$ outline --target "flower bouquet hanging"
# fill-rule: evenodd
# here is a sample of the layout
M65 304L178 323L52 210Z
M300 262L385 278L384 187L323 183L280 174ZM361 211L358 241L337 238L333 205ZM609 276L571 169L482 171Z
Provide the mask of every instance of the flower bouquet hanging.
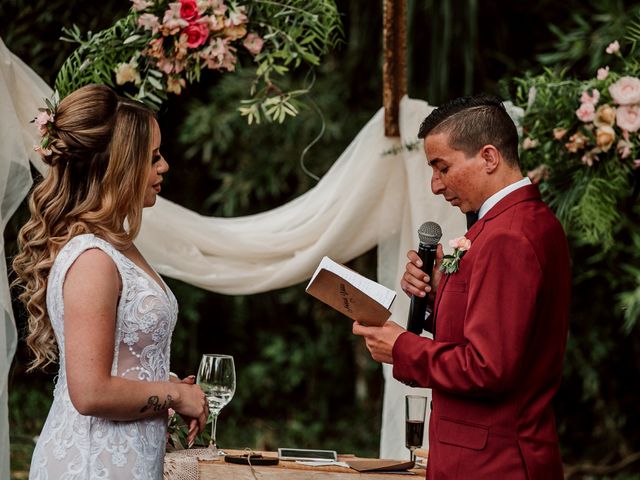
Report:
M286 92L279 89L274 78L304 64L310 67L317 66L323 56L339 41L341 30L337 9L333 0L255 0L243 2L232 0L133 0L129 14L107 29L83 39L78 26L65 30L66 40L79 43L79 47L64 63L54 84L61 98L83 85L90 83L103 83L134 99L139 100L156 109L172 94L179 95L188 84L199 81L204 69L222 73L233 72L243 60L256 65L256 79L240 111L251 122L264 118L281 122L288 116L297 115L296 99L308 92L305 88Z
M603 244L605 248L613 245L613 229L620 220L621 205L633 192L633 181L638 177L640 163L640 62L634 41L630 44L628 53L624 56L619 42L614 40L606 49L610 63L601 67L593 78L585 80L573 78L565 71L559 73L547 68L542 75L516 79L516 103L525 110L521 148L521 159L531 178L538 183L545 198L569 232L586 244Z

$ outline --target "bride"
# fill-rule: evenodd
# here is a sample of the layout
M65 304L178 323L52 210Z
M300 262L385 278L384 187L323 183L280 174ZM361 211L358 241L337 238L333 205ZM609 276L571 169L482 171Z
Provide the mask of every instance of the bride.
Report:
M59 106L42 111L35 121L41 132L43 142L36 148L50 168L44 179L34 189L29 200L31 216L19 233L20 252L12 262L29 316L27 343L35 356L29 370L60 362L53 403L34 452L30 472L30 479L162 479L168 407L183 415L190 427L188 441L204 428L208 412L204 394L191 377L170 382L169 368L170 342L177 315L177 299L132 243L140 227L142 208L153 206L169 166L160 152L160 129L152 113L139 103L122 99L106 86L91 85L81 88L63 99Z

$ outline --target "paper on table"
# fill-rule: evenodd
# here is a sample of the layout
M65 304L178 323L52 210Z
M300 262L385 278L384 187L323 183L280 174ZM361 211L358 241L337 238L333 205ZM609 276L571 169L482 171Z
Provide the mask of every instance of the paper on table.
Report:
M346 462L330 460L328 461L307 461L297 460L296 463L307 466L315 467L322 466L337 466L347 468L351 468Z
M307 288L312 284L319 272L323 269L333 272L370 297L379 303L387 309L389 309L396 296L397 293L380 284L365 277L325 256L321 261L311 279Z

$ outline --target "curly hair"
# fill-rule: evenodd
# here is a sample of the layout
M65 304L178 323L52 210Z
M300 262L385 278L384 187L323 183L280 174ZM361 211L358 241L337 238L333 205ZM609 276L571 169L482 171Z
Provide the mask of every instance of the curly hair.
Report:
M51 154L42 158L50 167L45 176L34 188L29 198L30 218L19 232L18 241L20 251L13 261L13 269L17 276L13 284L22 288L18 298L25 304L28 314L28 331L26 341L34 356L28 370L43 368L57 360L57 345L46 307L46 291L49 272L60 249L73 237L80 234L91 233L108 241L121 250L129 247L140 229L146 181L152 161L152 129L153 113L142 104L118 97L110 88L102 85L88 85L73 92L60 102L49 130Z

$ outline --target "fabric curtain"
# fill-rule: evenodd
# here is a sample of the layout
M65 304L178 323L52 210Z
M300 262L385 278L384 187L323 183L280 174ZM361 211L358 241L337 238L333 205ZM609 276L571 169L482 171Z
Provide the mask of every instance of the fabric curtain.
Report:
M425 102L404 97L400 106L401 139L384 137L384 114L382 109L375 114L313 189L281 207L255 215L232 218L206 217L160 197L152 209L145 209L142 228L136 244L153 266L162 274L214 292L232 295L257 293L289 286L308 279L323 256L327 255L339 262L346 262L378 245L378 281L396 291L406 263L406 251L417 246L417 228L426 220L441 224L444 240L462 235L465 230L464 216L430 191L430 173L421 145L415 145L417 131L422 120L433 108ZM36 127L29 123L53 91L38 76L8 50L0 40L0 193L2 200L2 228L25 196L32 182L29 172L29 161L42 173L46 168L32 148L39 140ZM6 272L0 272L1 299L5 314L4 328L0 330L0 353L6 360L0 367L0 478L9 477L7 402L7 376L16 343L15 323L12 314ZM404 444L404 394L411 390L392 379L389 367L384 367L385 385L380 446L382 458L401 458L409 456ZM391 319L402 325L406 324L410 300L399 291ZM174 158L169 161L178 166L181 159ZM397 148L414 143L414 148Z

